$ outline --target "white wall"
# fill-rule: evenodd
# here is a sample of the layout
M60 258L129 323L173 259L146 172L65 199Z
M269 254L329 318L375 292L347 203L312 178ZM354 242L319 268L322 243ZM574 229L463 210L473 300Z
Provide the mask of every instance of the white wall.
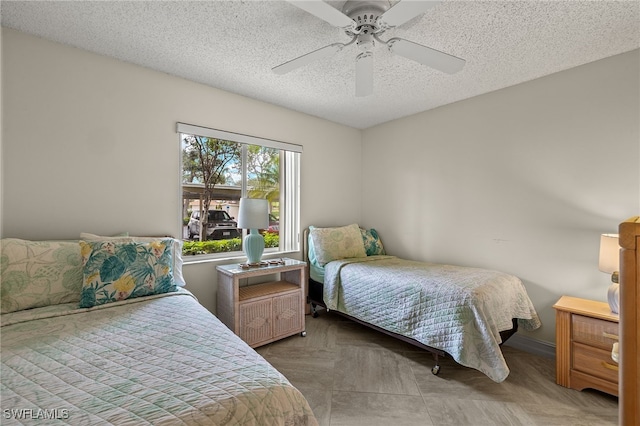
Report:
M389 252L406 258L492 268L512 273L521 278L541 317L543 328L530 334L531 338L554 343L555 315L552 306L562 294L605 301L610 277L598 271L599 234L607 232L617 233L618 223L640 212L639 52L637 50L512 87L367 129L363 134L363 225L377 228Z
M219 90L7 29L2 29L2 156L3 190L0 233L3 238L46 239L78 239L80 231L107 235L127 231L133 235L180 235L180 209L179 142L175 129L177 121L304 145L301 187L303 227L317 222L359 221L361 202L361 131ZM186 265L184 271L189 288L208 309L215 310L216 275L214 263ZM339 211L334 208L334 201L341 206Z
M138 235L179 234L180 200L177 121L261 136L304 145L302 176L302 226L358 223L378 229L389 252L408 258L496 268L521 276L545 326L531 337L554 342L554 313L551 306L562 293L605 301L608 277L597 270L598 239L601 232L615 232L619 222L640 212L638 51L622 55L361 131L10 30L2 29L2 206L0 235L30 239L76 239L81 231L110 234L126 231ZM184 266L188 286L208 309L215 311L215 262Z

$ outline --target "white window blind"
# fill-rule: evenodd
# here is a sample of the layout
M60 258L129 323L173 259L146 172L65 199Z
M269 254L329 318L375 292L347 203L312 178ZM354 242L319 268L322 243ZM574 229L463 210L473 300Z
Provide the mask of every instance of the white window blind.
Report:
M302 153L302 146L295 144L267 139L253 136L230 132L177 122L177 132L180 133L191 134L213 138L227 140L250 145L259 145L271 148L279 149L291 152Z

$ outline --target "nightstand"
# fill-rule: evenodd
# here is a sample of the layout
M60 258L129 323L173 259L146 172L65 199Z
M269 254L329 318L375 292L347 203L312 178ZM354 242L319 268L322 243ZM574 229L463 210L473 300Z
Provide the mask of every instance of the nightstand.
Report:
M284 258L280 264L269 264L264 266L248 267L243 268L239 263L217 266L218 279L217 315L220 320L252 347L256 347L299 333L305 337L305 304L306 262ZM278 280L249 285L241 285L241 280L258 277L267 278L274 275L280 275Z
M553 307L556 311L556 383L562 386L578 390L589 388L596 389L613 395L618 396L618 382L619 368L617 363L613 361L611 356L613 344L618 341L619 316L611 312L608 303L594 301L572 297L562 296Z

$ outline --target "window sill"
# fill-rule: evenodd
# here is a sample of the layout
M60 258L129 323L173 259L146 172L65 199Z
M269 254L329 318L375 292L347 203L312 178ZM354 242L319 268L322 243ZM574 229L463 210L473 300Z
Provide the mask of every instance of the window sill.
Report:
M183 265L199 264L204 263L228 263L237 262L239 263L246 262L246 256L242 253L222 253L220 254L185 255L182 256L183 260ZM292 254L300 254L300 251L274 251L272 252L266 252L262 255L265 259L269 259L281 257Z

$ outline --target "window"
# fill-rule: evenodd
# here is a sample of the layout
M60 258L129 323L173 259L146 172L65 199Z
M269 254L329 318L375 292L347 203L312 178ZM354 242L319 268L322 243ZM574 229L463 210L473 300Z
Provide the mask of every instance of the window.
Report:
M302 146L186 124L178 123L177 127L181 150L181 195L184 255L207 255L211 257L242 251L242 238L248 231L237 228L239 198L244 197L267 199L269 207L269 227L261 231L265 238L265 253L283 251L299 251L299 168Z

